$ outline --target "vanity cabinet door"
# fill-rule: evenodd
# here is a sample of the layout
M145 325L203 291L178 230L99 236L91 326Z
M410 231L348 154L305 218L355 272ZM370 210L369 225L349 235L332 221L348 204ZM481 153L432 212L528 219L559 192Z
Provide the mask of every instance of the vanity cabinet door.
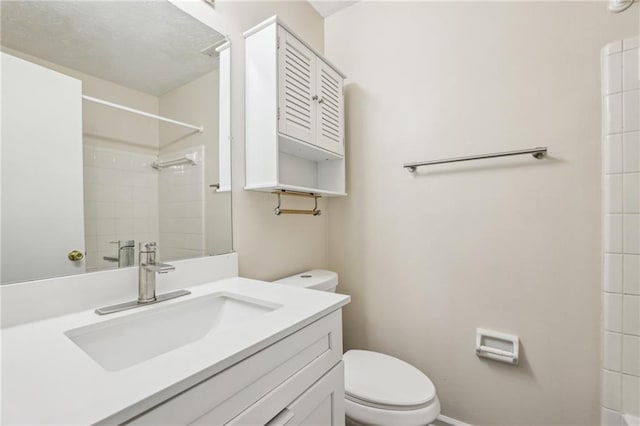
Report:
M342 332L341 311L338 310L320 319L289 336L267 347L210 378L198 384L131 420L126 424L155 426L160 424L167 425L189 424L207 426L227 424L250 425L264 424L282 409L293 401L342 359Z
M316 65L316 55L295 37L282 28L278 26L279 87L278 129L281 134L292 137L307 143L314 143L314 132L316 125L315 95Z
M318 98L316 137L316 144L325 149L340 155L344 155L344 114L343 81L342 77L322 60L318 58L316 70L317 72L316 91Z
M318 381L271 421L266 425L273 426L278 426L282 425L293 426L297 425L322 426L330 425L335 426L343 426L345 422L344 391L344 369L343 362L341 362Z

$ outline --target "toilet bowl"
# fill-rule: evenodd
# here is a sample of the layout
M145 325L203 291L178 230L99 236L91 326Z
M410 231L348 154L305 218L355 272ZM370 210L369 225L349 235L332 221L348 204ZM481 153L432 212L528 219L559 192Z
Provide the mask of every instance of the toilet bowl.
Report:
M345 408L347 419L347 424L356 425L387 426L424 426L434 421L440 413L440 405L434 385L426 375L412 365L401 360L381 353L363 350L349 350L343 356L345 375ZM276 281L278 284L292 285L315 290L334 292L338 284L338 277L335 272L323 270L311 270Z

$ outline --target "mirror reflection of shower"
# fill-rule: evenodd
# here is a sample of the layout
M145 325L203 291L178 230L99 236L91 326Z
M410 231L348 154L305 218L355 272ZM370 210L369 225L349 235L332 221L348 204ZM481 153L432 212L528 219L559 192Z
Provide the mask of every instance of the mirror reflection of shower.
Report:
M13 178L3 179L0 203L2 222L0 284L133 266L137 263L136 248L139 241L158 241L158 258L170 261L232 252L230 172L230 138L218 135L226 130L228 106L219 102L228 87L220 83L220 53L229 54L226 36L192 17L169 1L89 2L82 0L46 1L0 1L0 55L2 59L2 174ZM35 239L39 241L37 265L26 255L25 246Z

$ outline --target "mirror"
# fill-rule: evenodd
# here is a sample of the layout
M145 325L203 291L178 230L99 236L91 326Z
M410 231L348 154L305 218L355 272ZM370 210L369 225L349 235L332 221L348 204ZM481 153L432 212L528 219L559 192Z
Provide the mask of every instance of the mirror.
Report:
M167 1L136 2L48 1L2 1L1 6L1 61L0 218L0 283L10 283L136 265L139 241L158 241L158 259L167 261L232 252L229 111L229 48L224 36Z

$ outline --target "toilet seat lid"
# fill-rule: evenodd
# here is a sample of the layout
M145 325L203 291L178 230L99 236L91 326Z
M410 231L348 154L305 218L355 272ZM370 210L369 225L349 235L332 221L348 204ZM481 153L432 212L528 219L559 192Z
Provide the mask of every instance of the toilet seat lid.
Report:
M351 350L343 355L345 370L345 394L354 398L375 405L393 407L417 407L422 406L433 400L436 394L434 385L426 375L412 365L391 356L375 352L362 350Z

